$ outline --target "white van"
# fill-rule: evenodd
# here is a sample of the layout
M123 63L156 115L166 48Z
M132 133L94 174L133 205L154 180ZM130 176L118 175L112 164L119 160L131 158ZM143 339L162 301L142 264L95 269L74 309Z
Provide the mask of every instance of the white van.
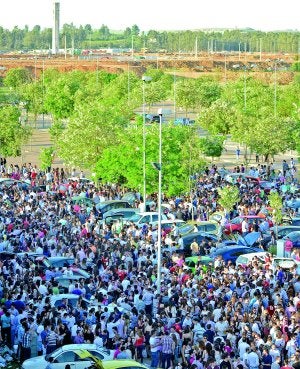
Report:
M254 252L256 253L243 254L239 256L238 257L236 260L236 266L244 265L245 266L249 265L255 258L259 261L258 262L264 263L267 252Z

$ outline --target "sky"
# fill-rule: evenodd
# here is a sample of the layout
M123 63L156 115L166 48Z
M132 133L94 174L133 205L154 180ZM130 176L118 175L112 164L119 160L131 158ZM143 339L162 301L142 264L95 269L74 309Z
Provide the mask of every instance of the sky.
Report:
M285 0L281 1L269 0L156 0L146 1L140 0L60 0L60 24L72 23L76 26L90 24L93 29L100 28L103 23L111 30L122 30L137 23L141 31L156 30L191 30L207 28L244 28L248 27L263 31L282 30L300 30L300 0ZM30 29L35 25L39 25L43 28L52 27L52 18L53 0L1 0L0 17L0 26L11 30L15 25L22 29L27 24Z

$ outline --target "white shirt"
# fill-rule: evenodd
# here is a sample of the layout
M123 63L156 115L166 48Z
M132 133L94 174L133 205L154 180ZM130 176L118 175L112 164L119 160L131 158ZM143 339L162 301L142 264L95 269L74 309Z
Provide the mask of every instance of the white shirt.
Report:
M251 351L248 355L248 360L247 358L248 363L248 367L251 369L254 368L258 368L259 366L259 358L257 353L253 351Z

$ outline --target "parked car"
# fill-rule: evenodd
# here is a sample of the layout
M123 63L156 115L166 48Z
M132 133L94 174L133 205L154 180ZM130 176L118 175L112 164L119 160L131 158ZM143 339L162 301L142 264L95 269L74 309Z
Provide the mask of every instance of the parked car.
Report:
M192 223L196 226L199 232L204 232L213 234L217 234L218 233L218 229L219 227L217 222L211 221L201 221L199 222L190 222Z
M83 280L87 279L83 277L83 276L75 274L76 275L65 275L59 276L54 278L54 281L58 284L59 292L63 294L68 293L69 289L70 282L76 283L83 279Z
M300 275L300 262L291 258L281 257L276 257L278 256L274 257L273 256L272 266L273 270L276 270L277 266L279 266L284 269L286 270L290 270L294 268L296 268L296 274L299 275Z
M239 255L237 259L236 260L236 266L240 266L240 265L244 266L248 266L252 261L256 260L261 263L264 263L265 259L265 257L267 254L267 252L256 252L252 253L244 254Z
M213 262L214 260L209 256L192 256L185 258L184 265L185 263L185 267L192 271L192 273L195 273L197 265L198 267L199 265L202 269L207 270L208 267L213 268Z
M249 226L250 230L251 228L255 222L266 219L266 216L262 214L258 215L248 215L235 217L226 224L225 227L224 233L227 234L237 232L241 234L242 232L242 222L244 218L248 219ZM271 220L267 218L270 227L274 226Z
M139 213L139 209L133 208L116 208L118 209L113 209L108 211L103 215L103 219L106 224L110 224L115 220L122 219L123 223L125 221L137 213Z
M293 243L293 247L297 247L296 248L300 247L300 231L294 231L283 237L283 241L285 241L289 238L292 242Z
M158 212L141 212L143 213L138 213L134 215L127 220L127 224L133 223L137 225L138 227L142 227L144 223L149 223L158 221ZM162 213L161 215L161 219L163 220L167 220L167 216L166 215Z
M17 186L19 190L26 190L30 188L31 186L30 181L28 182L23 180L19 180L11 178L0 178L0 189L7 187Z
M202 221L198 222L194 221L188 221L190 222L184 224L179 227L179 232L182 236L195 232L195 228L196 226L198 232L204 232L213 234L217 234L218 232L218 223L214 221Z
M161 227L162 231L166 234L168 234L170 233L173 226L175 224L178 226L185 224L186 224L185 221L184 221L180 219L168 220L168 219L166 220L162 220L161 223ZM157 228L158 226L158 219L157 221L151 222L150 221L150 226L151 224L153 228Z
M71 198L71 202L74 204L80 205L84 205L88 207L93 207L95 204L93 200L84 196L74 196Z
M75 263L75 259L72 257L65 257L61 256L53 257L39 256L35 258L34 262L39 268L46 269L53 268L51 267L58 268L72 265Z
M285 225L300 226L300 216L298 212L298 216L296 213L295 216L292 216L285 214L283 216L282 224Z
M212 241L216 243L218 240L217 236L215 235L203 232L194 232L182 237L183 247L183 251L185 255L186 256L190 256L191 254L190 246L195 239L198 244L200 244L204 239L208 241Z
M96 204L96 208L100 213L100 218L107 212L114 209L123 208L130 208L132 207L129 202L122 200L111 200L107 201L99 202L100 203Z
M76 294L64 293L65 294L60 294L45 296L42 299L41 305L44 306L48 304L48 303L54 308L58 308L59 306L66 305L72 306L73 308L76 307L79 298L86 304L86 308L90 303L90 301Z
M104 348L100 348L93 344L72 344L68 345L65 345L57 349L50 354L41 356L34 357L24 361L21 367L23 369L44 369L49 362L49 358L52 357L53 359L51 366L54 369L65 369L66 364L70 364L72 368L80 369L84 369L90 366L94 361L90 360L86 357L82 357L78 352L80 350L86 350L97 358L104 361L113 359L114 350L108 350Z
M229 260L230 261L234 264L239 256L245 254L252 253L256 253L263 252L263 250L259 248L239 245L234 246L230 245L232 246L227 246L216 249L213 253L212 252L209 256L214 259L218 257L220 255L226 264Z
M296 231L300 231L300 226L285 225L283 226L271 227L270 230L270 232L267 232L264 236L262 242L263 246L267 246L270 244L271 240L271 230L272 232L273 230L277 237L277 239L281 239L292 232Z

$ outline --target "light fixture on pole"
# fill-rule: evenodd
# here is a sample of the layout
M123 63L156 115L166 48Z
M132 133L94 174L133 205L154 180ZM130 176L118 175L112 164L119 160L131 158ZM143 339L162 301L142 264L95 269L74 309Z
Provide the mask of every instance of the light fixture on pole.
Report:
M158 234L157 255L157 290L160 295L161 289L161 223L162 213L161 209L162 193L162 109L158 109L159 121L159 159L158 168L159 168L158 172L159 176L158 187Z
M143 95L143 197L144 209L142 210L146 211L146 126L145 107L145 83L149 82L153 79L152 78L148 76L144 76L142 77L143 85L142 84L143 88L142 87Z

